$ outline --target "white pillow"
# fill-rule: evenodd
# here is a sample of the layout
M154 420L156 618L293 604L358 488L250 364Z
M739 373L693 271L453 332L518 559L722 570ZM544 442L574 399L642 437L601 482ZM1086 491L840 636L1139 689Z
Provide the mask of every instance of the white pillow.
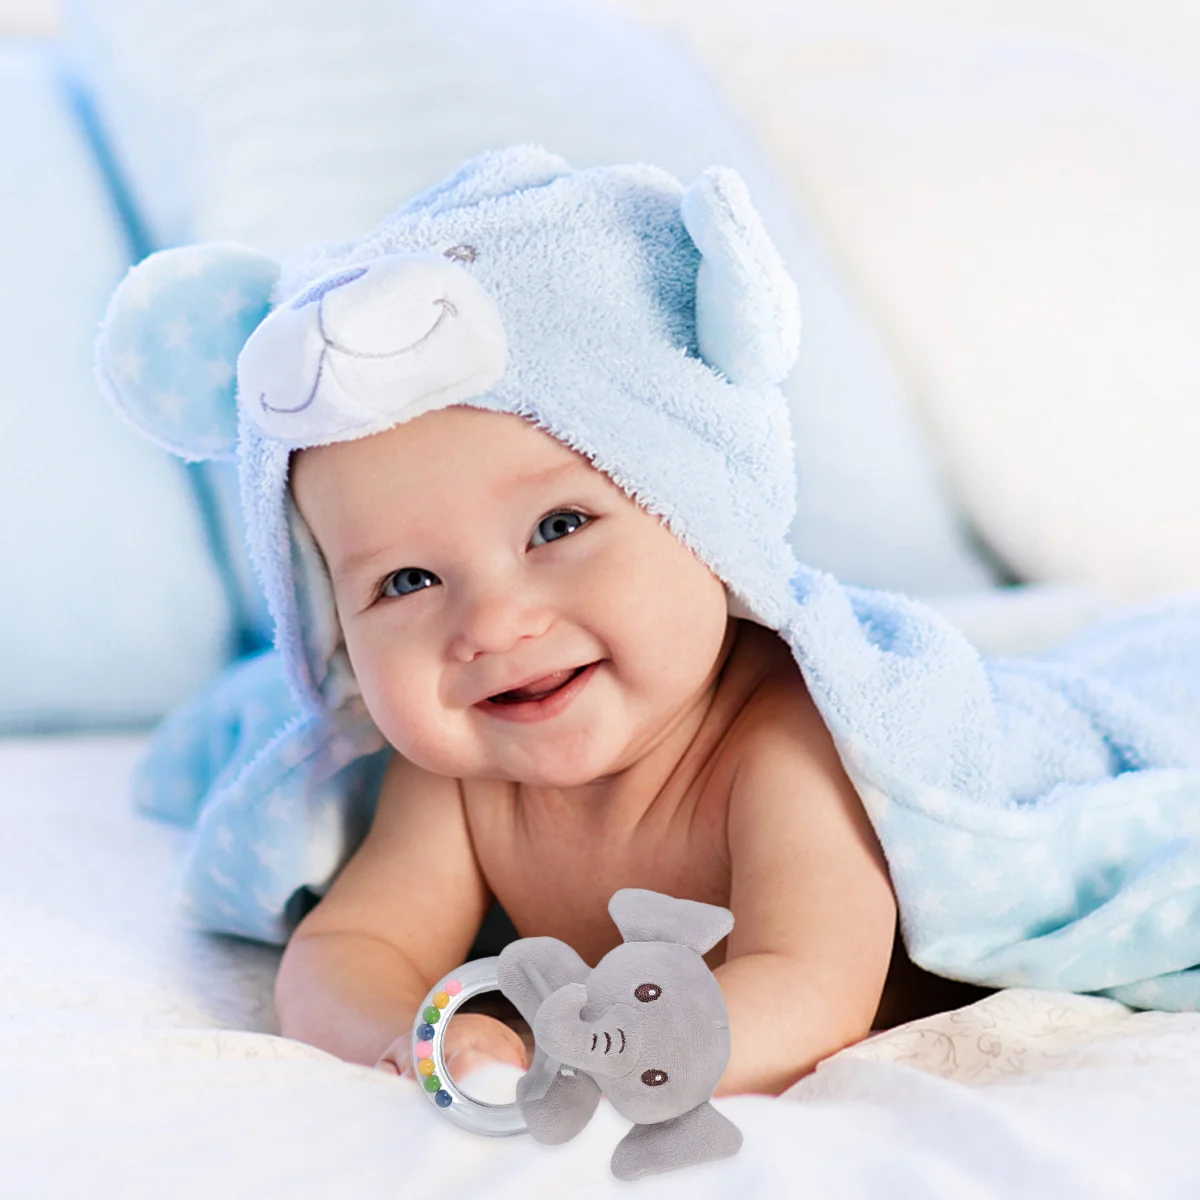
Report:
M1200 102L1134 67L1069 44L938 22L896 18L841 0L740 0L736 15L720 0L621 0L688 33L787 172L793 191L809 198L895 348L959 496L987 542L1020 577L1035 581L1089 583L1132 598L1200 583Z
M148 723L195 689L230 656L231 613L183 467L120 423L98 391L92 376L92 344L107 298L129 264L124 240L97 164L65 100L56 64L36 43L0 42L0 370L0 733Z
M654 161L687 180L715 161L739 168L799 285L806 319L801 362L788 384L796 430L800 499L792 536L800 557L853 582L924 592L961 591L988 585L993 578L944 496L923 434L889 360L803 215L793 210L760 155L704 75L681 50L582 0L210 0L200 5L152 0L75 0L68 8L72 38L93 79L102 115L155 245L229 237L282 255L305 243L358 236L404 199L440 178L473 153L521 141L539 141L579 166L642 159Z

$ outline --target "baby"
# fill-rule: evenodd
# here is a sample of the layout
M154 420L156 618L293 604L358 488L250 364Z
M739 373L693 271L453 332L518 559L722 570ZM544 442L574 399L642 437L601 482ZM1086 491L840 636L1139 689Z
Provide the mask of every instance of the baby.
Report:
M276 653L233 667L170 728L154 741L176 767L203 766L183 890L192 917L207 928L288 944L276 984L280 1029L354 1061L403 1072L415 1009L431 985L463 962L494 900L524 936L555 936L593 964L619 942L605 906L618 888L641 888L731 908L734 930L707 955L729 1011L732 1054L717 1093L782 1090L823 1058L870 1030L964 995L904 996L922 981L895 939L898 911L912 958L942 977L1107 993L1120 1000L1196 1009L1200 987L1189 905L1199 868L1194 771L1200 769L1200 609L1193 594L1128 613L1038 657L984 661L956 628L908 597L847 586L796 559L787 539L797 485L783 381L799 350L799 299L737 175L714 167L687 186L648 165L579 170L533 146L473 159L358 240L278 261L230 242L164 251L137 264L115 294L97 347L101 384L130 422L184 457L237 459L248 543L275 622ZM448 1027L452 1075L490 1058L525 1063L523 1040L498 1020L460 1011Z
M367 840L291 937L275 989L281 1032L361 1063L405 1071L413 1017L430 984L463 962L493 897L524 936L557 936L593 965L621 939L605 908L615 889L638 886L731 908L735 930L705 957L722 987L730 1018L733 1053L717 1093L783 1090L827 1055L868 1033L876 1016L893 946L895 906L879 847L787 646L774 632L729 615L725 586L669 530L580 455L516 415L450 406L371 437L303 450L292 459L291 492L328 565L349 658L370 713L394 750ZM463 1013L447 1029L448 1066L459 1078L487 1057L527 1066L522 1039L492 1016Z
M687 186L645 165L578 171L534 146L479 157L404 206L361 241L308 252L285 264L230 243L166 251L139 263L115 295L99 344L100 382L128 420L186 458L237 458L249 544L273 614L291 707L226 791L224 810L206 809L190 860L193 913L212 928L288 942L275 992L281 1030L353 1061L405 1071L412 1017L431 983L464 962L488 907L498 900L522 936L555 936L593 964L620 941L606 906L616 889L635 886L731 908L734 932L708 954L731 1017L732 1056L718 1092L780 1092L824 1057L898 1015L880 1008L894 948L898 912L881 850L826 724L808 688L792 649L801 612L791 586L799 567L786 540L796 485L786 403L778 389L799 349L799 300L738 176L715 167ZM447 1030L454 1074L490 1058L524 1064L527 1050L514 1029L481 1014L460 1013ZM394 747L365 841L357 821L356 766ZM292 932L304 888L323 897Z

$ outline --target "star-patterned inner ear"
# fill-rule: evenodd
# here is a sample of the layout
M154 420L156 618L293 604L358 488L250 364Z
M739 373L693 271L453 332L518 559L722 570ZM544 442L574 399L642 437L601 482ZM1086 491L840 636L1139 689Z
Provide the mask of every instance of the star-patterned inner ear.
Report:
M130 270L112 298L97 344L97 372L102 389L126 419L152 440L188 460L234 457L237 437L236 364L243 345L269 311L271 292L279 273L279 263L267 256L231 242L169 249L152 255Z

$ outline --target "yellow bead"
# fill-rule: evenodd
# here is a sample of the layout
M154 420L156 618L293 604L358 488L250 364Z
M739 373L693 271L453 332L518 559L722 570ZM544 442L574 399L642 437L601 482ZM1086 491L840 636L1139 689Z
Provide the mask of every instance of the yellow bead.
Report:
M419 1060L417 1067L418 1073L423 1076L427 1076L433 1073L435 1064L431 1058L424 1058Z
M439 1009L443 1009L449 1004L450 998L447 992L441 991L434 995L433 1000L434 1005Z

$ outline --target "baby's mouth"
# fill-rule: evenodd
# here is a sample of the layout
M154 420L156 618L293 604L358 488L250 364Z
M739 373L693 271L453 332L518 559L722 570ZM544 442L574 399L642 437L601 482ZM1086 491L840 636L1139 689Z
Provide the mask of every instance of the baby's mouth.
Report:
M559 690L586 669L589 663L571 670L565 670L553 673L520 688L511 690L489 697L490 702L504 704L513 704L543 699Z

